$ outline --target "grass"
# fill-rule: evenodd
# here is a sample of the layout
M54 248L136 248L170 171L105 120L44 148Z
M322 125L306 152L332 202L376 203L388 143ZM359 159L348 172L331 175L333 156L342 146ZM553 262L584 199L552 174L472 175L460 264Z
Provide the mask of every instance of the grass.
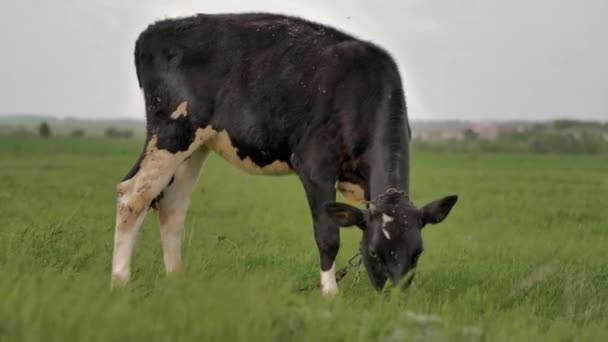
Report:
M109 281L113 230L115 185L137 159L141 142L58 138L49 140L0 138L0 341L99 341L122 340L175 341L193 340L410 341L457 341L606 340L608 336L608 220L605 215L608 204L608 159L604 157L412 153L412 195L418 206L449 193L458 193L461 199L445 223L424 230L425 251L420 260L416 289L381 297L373 291L364 275L359 285L351 289L352 272L343 280L339 297L328 302L317 291L300 292L296 289L318 282L318 259L304 193L296 177L265 178L245 175L214 156L208 161L194 196L184 235L185 275L169 279L164 276L156 216L150 213L142 229L133 260L133 282L123 291L109 291ZM360 233L355 229L345 229L338 263L341 267L356 250Z

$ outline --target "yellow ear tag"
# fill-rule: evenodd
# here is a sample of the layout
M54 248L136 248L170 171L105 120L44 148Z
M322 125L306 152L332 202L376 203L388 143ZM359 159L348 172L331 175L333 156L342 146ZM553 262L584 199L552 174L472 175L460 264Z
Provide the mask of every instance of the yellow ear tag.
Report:
M356 206L357 204L357 202L352 200L347 199L346 198L345 203L352 206Z

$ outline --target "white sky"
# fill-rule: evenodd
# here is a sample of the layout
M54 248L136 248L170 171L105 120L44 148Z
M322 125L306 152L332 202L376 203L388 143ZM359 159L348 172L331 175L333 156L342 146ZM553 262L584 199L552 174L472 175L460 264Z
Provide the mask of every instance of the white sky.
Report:
M144 110L133 67L133 45L138 34L152 21L163 18L196 13L267 11L296 15L328 24L384 46L398 60L405 85L410 116L415 119L544 119L560 117L608 120L608 0L459 0L403 0L399 1L317 0L294 1L256 0L172 0L3 0L0 5L0 114L42 114L96 118L123 117L144 118Z

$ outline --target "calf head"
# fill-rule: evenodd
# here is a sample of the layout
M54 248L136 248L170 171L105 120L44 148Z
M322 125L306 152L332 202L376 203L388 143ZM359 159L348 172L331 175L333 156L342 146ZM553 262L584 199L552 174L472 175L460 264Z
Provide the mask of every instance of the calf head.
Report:
M457 195L449 196L430 203L421 208L416 208L409 200L408 195L401 191L390 189L369 203L367 210L363 210L343 203L331 202L325 204L326 211L335 222L342 227L358 226L363 232L360 253L372 284L378 291L382 290L388 279L394 286L411 284L418 259L423 251L423 247L421 231L427 224L435 224L444 220L457 201Z

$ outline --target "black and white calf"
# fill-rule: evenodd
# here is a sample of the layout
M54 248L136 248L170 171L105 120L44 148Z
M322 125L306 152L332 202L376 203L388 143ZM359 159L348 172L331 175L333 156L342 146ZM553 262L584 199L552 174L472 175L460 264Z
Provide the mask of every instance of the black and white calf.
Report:
M442 222L456 201L456 196L449 196L417 210L409 200L409 151L410 132L403 90L397 66L387 52L371 43L362 41L331 28L293 17L268 14L242 14L238 15L199 15L187 18L157 22L146 29L136 42L135 61L138 79L145 97L147 120L147 137L144 150L133 168L117 187L117 210L112 271L112 286L124 286L129 279L131 256L137 233L150 206L157 204L165 266L168 273L179 271L181 264L181 233L192 190L207 156L212 151L247 173L262 175L296 173L304 187L314 222L314 235L320 255L322 293L331 295L338 292L334 271L340 240L339 226L357 226L363 230L361 252L373 286L380 290L389 279L395 285L414 269L422 249L421 230L426 224ZM336 188L352 201L368 204L366 210L335 202Z

